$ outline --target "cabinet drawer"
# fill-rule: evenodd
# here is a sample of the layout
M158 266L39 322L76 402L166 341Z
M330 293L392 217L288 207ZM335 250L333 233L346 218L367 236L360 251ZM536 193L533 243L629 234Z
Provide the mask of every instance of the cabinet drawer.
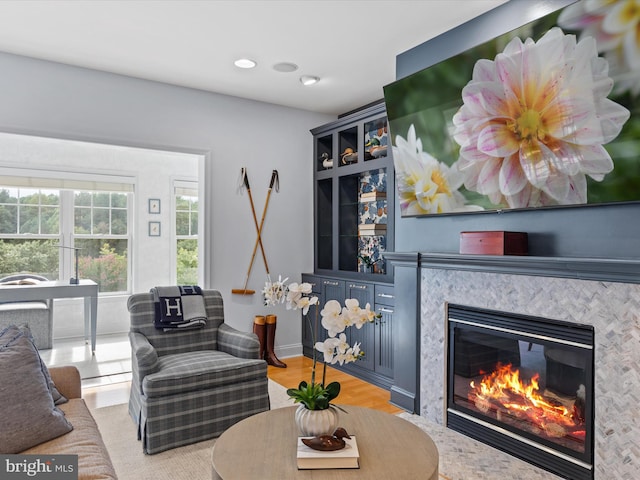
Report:
M302 282L311 284L312 288L312 292L316 293L320 293L321 292L322 278L314 275L302 274Z
M395 302L394 287L393 285L375 285L375 304L394 306Z

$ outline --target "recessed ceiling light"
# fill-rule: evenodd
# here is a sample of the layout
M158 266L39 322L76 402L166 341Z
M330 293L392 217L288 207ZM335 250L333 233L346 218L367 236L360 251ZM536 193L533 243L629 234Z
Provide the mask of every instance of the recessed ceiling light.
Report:
M254 68L257 64L256 62L250 59L244 58L242 58L235 61L234 64L236 67L246 69Z
M303 85L308 86L312 85L318 82L319 82L320 78L316 76L314 76L304 75L300 77L300 81Z
M282 62L274 65L273 68L276 71L284 73L289 73L297 70L298 68L297 64L286 62Z

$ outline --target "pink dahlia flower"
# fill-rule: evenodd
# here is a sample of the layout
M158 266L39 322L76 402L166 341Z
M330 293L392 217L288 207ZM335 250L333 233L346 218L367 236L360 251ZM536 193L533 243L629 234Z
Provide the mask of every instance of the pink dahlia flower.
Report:
M515 37L494 60L481 59L475 64L472 79L462 90L463 105L453 117L455 141L461 146L458 168L464 175L466 188L487 195L494 204L506 203L512 208L561 204L578 204L587 202L586 175L600 182L613 168L613 161L603 146L617 137L630 114L627 109L607 98L614 83L608 75L608 62L598 56L593 38L586 38L577 43L574 35L565 35L560 28L552 28L537 43L529 38L524 42Z
M629 90L635 95L640 94L640 0L590 0L578 2L567 7L562 11L558 19L558 24L563 28L581 31L579 38L592 37L596 40L597 49L609 61L611 72L615 74L616 83L613 91L619 93Z

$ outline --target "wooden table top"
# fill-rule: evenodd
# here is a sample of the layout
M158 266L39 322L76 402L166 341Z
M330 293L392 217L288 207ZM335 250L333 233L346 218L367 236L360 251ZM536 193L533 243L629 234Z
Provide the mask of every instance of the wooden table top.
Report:
M297 470L296 447L299 432L294 419L295 407L280 408L252 416L236 424L223 433L216 441L212 453L212 479L234 480L259 479L312 479L335 480L360 478L389 480L396 479L415 479L438 480L438 450L430 437L415 425L399 417L367 408L351 406L340 406L349 413L339 412L339 425L357 437L360 460L360 469Z

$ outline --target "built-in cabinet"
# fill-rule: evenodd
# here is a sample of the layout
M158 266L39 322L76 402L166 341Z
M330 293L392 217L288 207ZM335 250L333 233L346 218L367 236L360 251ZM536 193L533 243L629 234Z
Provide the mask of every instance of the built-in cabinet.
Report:
M393 199L394 178L387 118L383 102L312 130L314 144L315 250L315 272L361 274L371 281L392 281L392 274L383 256L384 252L393 250L393 209L389 208Z
M345 331L349 345L359 342L365 354L362 359L352 363L335 367L385 388L390 388L394 378L393 329L394 296L393 289L393 272L383 254L393 250L393 219L394 179L388 124L384 104L379 103L312 130L314 146L314 274L303 274L302 281L312 284L313 294L319 298L318 306L311 308L307 317L302 318L302 334L303 354L312 358L314 342L326 339L326 330L321 326L319 311L328 300L336 300L343 304L346 298L356 298L363 307L368 303L381 317L359 329L353 327Z
M393 378L393 323L394 301L393 285L358 281L318 275L304 274L301 281L311 284L313 293L319 300L318 305L311 308L307 316L302 318L302 333L303 355L312 358L314 342L326 339L326 331L321 325L319 311L327 300L336 300L343 304L346 298L357 298L361 306L368 304L381 317L359 328L352 327L346 330L347 342L351 345L358 341L365 354L363 358L355 362L341 366L337 365L333 366L377 385L387 388L391 386Z

